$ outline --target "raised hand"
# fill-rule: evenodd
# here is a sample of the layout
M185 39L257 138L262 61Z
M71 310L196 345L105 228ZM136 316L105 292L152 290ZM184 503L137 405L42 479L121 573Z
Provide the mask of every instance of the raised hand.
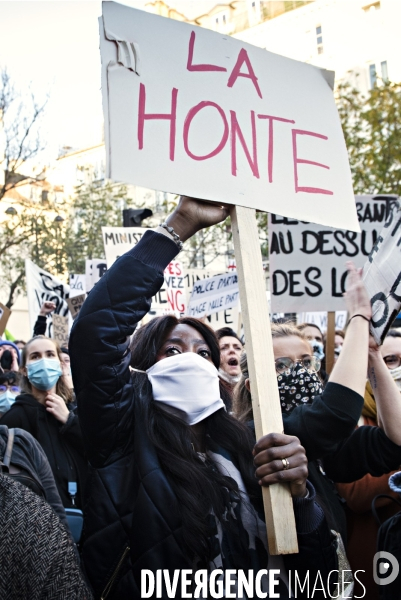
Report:
M346 263L348 271L347 284L347 291L344 295L350 319L357 314L364 315L367 319L371 319L372 313L370 299L362 280L362 269L356 269L355 265L350 261Z
M50 301L47 301L42 304L39 315L48 317L47 316L56 309L56 305L55 303Z
M229 208L225 205L204 201L184 196L181 196L178 206L171 215L167 218L166 222L180 237L181 241L187 240L198 231L206 227L216 224L225 220L229 214Z

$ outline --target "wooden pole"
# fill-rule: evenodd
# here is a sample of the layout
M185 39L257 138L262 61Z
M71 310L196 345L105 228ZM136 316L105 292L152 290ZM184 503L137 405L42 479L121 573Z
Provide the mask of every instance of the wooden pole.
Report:
M326 347L325 351L326 355L326 371L329 375L333 369L334 363L334 358L335 336L335 311L331 311L327 313L327 324L326 343Z
M231 209L232 226L242 314L245 336L256 435L257 439L271 432L283 433L283 426L275 367L269 315L255 210L234 205ZM271 555L298 553L298 546L292 500L288 484L275 484L268 487L263 487L263 495L269 550Z

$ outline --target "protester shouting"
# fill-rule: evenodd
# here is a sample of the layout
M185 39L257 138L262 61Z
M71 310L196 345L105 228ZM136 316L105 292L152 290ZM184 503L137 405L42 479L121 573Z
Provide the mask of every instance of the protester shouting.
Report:
M22 351L21 367L20 371L22 392L8 411L2 417L0 422L10 427L18 427L27 431L40 443L50 463L61 499L64 507L83 507L84 486L87 474L87 463L85 458L80 428L77 415L70 405L72 394L63 380L60 360L61 352L56 342L43 336L38 336L28 341Z
M215 332L219 341L220 353L220 359L219 376L225 383L231 395L232 394L234 387L239 380L241 376L240 361L243 345L240 339L234 331L229 327L224 327L219 329ZM232 407L232 402L226 407L229 411Z
M178 207L167 220L169 231L162 227L146 233L135 247L116 261L91 292L73 326L70 342L73 378L85 443L92 467L90 495L87 505L83 559L86 571L97 596L121 600L141 597L141 571L164 569L172 576L175 569L230 569L247 571L276 567L280 572L281 597L289 598L285 581L288 567L302 572L319 570L325 582L330 569L337 569L334 543L312 486L306 482L305 453L296 438L282 434L265 435L264 446L270 450L259 453L255 479L252 451L254 440L251 430L226 413L223 400L226 392L219 382L220 351L215 333L203 323L192 318L159 317L140 328L129 349L129 340L137 324L149 310L151 299L163 284L163 270L178 252L182 242L203 228L222 221L227 215L227 209L182 197ZM288 480L294 499L300 554L281 558L268 556L260 486ZM161 597L168 598L164 585ZM181 586L175 597L181 598Z

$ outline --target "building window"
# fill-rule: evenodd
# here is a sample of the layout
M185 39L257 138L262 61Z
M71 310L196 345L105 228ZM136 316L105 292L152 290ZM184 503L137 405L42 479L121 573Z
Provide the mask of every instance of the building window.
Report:
M369 66L369 70L370 86L372 90L376 85L377 83L377 81L376 65L372 64L370 65Z
M382 81L385 82L389 82L388 73L387 61L382 61L381 64L381 73Z
M320 25L316 27L316 34L317 50L318 54L322 54L323 52L323 41L322 32L322 28Z

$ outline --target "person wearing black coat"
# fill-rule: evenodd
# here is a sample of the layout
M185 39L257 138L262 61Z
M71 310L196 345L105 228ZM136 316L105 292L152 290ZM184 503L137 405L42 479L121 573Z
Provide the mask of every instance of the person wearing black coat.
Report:
M293 389L287 384L288 392L281 389L280 396L294 401L291 409L283 413L284 430L287 434L297 436L305 449L308 460L309 479L314 486L317 494L330 515L330 525L341 534L344 544L347 540L347 527L344 503L333 482L346 483L356 481L368 473L374 476L379 476L396 468L401 462L401 446L388 437L384 431L377 427L361 427L354 429L358 421L363 404L363 397L351 389L343 385L329 381L323 391L313 384L315 391L307 396L307 390L301 402L301 395L297 400L294 390L297 385L295 380ZM249 385L249 377L246 352L241 357L241 379L235 391L234 411L238 418L253 428L252 402ZM276 357L291 353L287 350L283 352L283 343L291 337L297 338L303 341L301 333L290 325L272 325L273 343ZM281 343L280 351L276 350L276 335L280 335Z
M53 509L69 531L68 524L63 506L57 489L52 471L46 456L39 443L34 439L32 435L23 429L14 428L14 440L11 457L11 464L26 474L33 479L42 496ZM9 431L6 425L0 425L0 457L4 458L9 437Z
M188 569L259 569L281 564L280 574L296 569L301 576L309 570L312 578L319 570L325 582L329 572L338 568L336 544L315 497L314 487L306 483L306 457L296 438L280 434L265 435L264 444L273 448L279 444L283 459L278 464L260 453L255 477L252 461L253 437L251 431L225 412L223 405L224 392L218 383L219 347L213 331L198 320L168 316L154 319L136 333L130 349L129 342L136 325L149 311L151 299L163 284L163 270L178 252L176 241L158 228L157 232L147 231L137 246L117 260L91 291L73 326L70 339L72 372L84 442L92 468L88 487L90 495L86 504L82 557L85 570L97 598L125 600L141 598L141 571ZM300 553L283 557L269 557L263 540L265 533L259 481L264 486L282 480L290 482L293 495ZM219 207L208 207L193 200L181 199L179 207L168 221L184 240L203 227L222 220L227 213ZM162 397L167 387L179 382L179 372L183 378L168 399ZM244 506L252 524L259 523L259 534L255 534L241 511ZM281 587L281 598L288 598L288 590ZM317 590L315 598L327 596ZM161 598L167 598L164 586ZM180 588L175 597L181 598Z
M39 335L28 342L22 352L21 394L16 399L11 408L2 416L0 423L12 428L17 427L29 432L41 445L49 461L63 505L67 508L83 508L84 500L84 491L87 475L87 461L84 450L78 416L72 404L65 400L72 400L71 392L65 385L62 379L59 355L60 351L54 340ZM53 381L47 380L31 382L29 372L33 366L38 366L42 369L31 377L46 377L46 367L53 369Z

